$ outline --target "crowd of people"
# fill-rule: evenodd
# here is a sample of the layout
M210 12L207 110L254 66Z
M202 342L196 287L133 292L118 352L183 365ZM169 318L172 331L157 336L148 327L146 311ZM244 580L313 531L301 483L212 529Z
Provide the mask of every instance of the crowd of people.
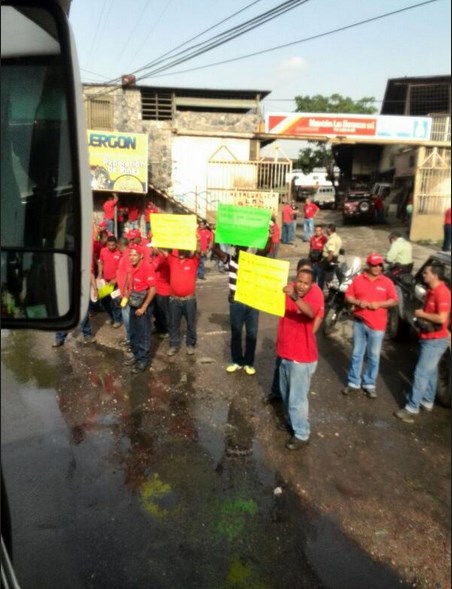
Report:
M255 356L258 333L259 311L235 298L241 251L276 258L281 235L277 216L271 218L265 247L260 250L235 245L215 243L215 229L200 218L196 232L197 249L193 251L156 248L152 246L151 216L146 217L146 235L142 235L136 218L129 222L127 230L117 237L114 233L115 208L118 203L118 195L112 194L104 204L104 218L97 226L93 242L91 276L91 302L80 326L86 344L93 342L89 315L101 309L108 315L107 323L115 329L124 328L123 345L127 355L124 365L136 373L147 371L151 363L151 336L168 339L168 357L176 356L181 350L181 322L185 320L185 346L187 355L194 356L197 342L196 316L197 312L196 282L205 279L205 263L208 258L215 259L219 270L228 273L230 334L230 361L226 367L227 374L242 371L249 376L256 375ZM279 321L276 342L276 359L272 389L267 401L282 400L285 419L280 425L291 434L285 446L289 450L297 450L309 444L310 432L308 398L311 380L318 363L317 332L324 315L324 291L342 251L342 241L333 224L313 226L318 207L307 198L304 207L304 240L309 243L309 257L298 262L295 279L284 288L285 301L284 314ZM365 270L353 280L346 293L346 299L353 309L353 348L348 377L342 392L346 396L362 390L370 399L376 399L380 354L388 318L388 309L398 303L394 281L383 271L386 263L390 272L411 271L412 265L412 245L398 232L389 233L389 247L386 257L374 251L367 256ZM395 417L411 423L420 409L432 410L436 387L436 367L449 342L450 292L444 281L444 269L432 264L423 271L428 293L423 310L416 311L418 318L433 324L436 328L420 334L421 350L412 388L404 408L395 413ZM295 210L290 202L282 210L282 242L291 244ZM64 344L67 333L58 332L53 346L58 347ZM159 212L151 202L147 207L148 212Z

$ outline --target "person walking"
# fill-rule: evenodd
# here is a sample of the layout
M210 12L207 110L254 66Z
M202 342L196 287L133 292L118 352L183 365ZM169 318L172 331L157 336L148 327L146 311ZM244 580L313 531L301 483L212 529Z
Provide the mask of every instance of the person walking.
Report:
M317 282L318 279L319 267L322 259L324 247L328 239L324 233L322 225L316 225L314 231L314 235L310 238L309 243L309 259L312 266L315 281Z
M250 376L257 374L254 365L260 311L241 302L235 300L235 296L241 251L247 251L266 257L271 247L271 228L266 246L263 250L251 250L245 246L231 246L231 253L224 253L218 244L214 244L213 248L217 256L225 265L228 271L229 281L229 292L228 296L231 337L230 344L231 362L226 366L226 371L230 374L242 369ZM242 341L243 331L245 331L245 347L243 348Z
M424 281L428 288L423 308L415 310L414 314L420 328L419 337L420 354L415 368L413 384L407 396L405 407L395 412L395 417L406 423L413 423L421 408L427 411L432 411L436 394L438 371L438 365L450 342L450 327L451 293L444 281L445 273L444 265L437 263L433 263L424 268L422 273Z
M310 197L307 197L304 204L303 209L304 220L303 227L303 242L309 242L314 233L314 219L318 212L319 208L312 200Z
M281 242L284 244L292 244L294 239L293 232L293 210L291 204L287 201L282 208L282 237Z
M132 373L144 372L150 365L151 361L151 317L152 309L151 304L156 292L154 271L151 265L145 258L144 248L140 245L129 244L129 255L131 266L127 279L127 292L128 304L130 308L129 329L132 357L125 361L124 365L132 367Z
M200 220L197 230L197 239L199 240L200 248L200 261L197 272L197 278L205 281L205 263L210 253L212 247L213 235L211 230L207 226L206 221Z
M280 359L279 374L279 380L280 390L283 401L286 422L281 423L281 429L290 431L291 437L284 447L292 451L308 446L310 435L309 410L308 398L311 380L317 366L318 356L316 339L313 329L316 316L323 305L323 293L313 288L314 284L312 271L307 269L301 269L297 274L295 285L290 284L283 289L286 295L285 312L284 316L279 320L277 338L277 355Z
M197 341L196 320L197 305L196 294L196 284L197 272L200 262L199 251L195 252L181 250L170 253L162 250L164 256L166 256L170 271L169 325L169 343L168 356L174 356L180 349L180 328L182 317L185 317L186 325L186 351L188 355L194 355Z
M442 247L442 251L449 252L451 248L451 207L445 210L444 219L444 225L443 227L444 235Z
M348 373L348 383L341 391L346 396L361 389L373 400L377 397L376 383L379 370L380 354L387 323L387 309L396 305L398 300L394 284L390 279L383 274L383 256L378 253L370 253L365 261L367 265L365 271L354 279L346 292L346 301L353 306L353 346L351 363ZM362 375L364 358L367 353L366 367Z
M100 252L98 264L98 280L104 279L106 283L115 287L117 282L117 269L121 258L121 254L117 246L117 239L113 236L109 236L106 241L106 245ZM115 328L119 328L122 324L122 312L117 299L113 299L110 295L106 295L101 301L103 307L110 317L106 322Z

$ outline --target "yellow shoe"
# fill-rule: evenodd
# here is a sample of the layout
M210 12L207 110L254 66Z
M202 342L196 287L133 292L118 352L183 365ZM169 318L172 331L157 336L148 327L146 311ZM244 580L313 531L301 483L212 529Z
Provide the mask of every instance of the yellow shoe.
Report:
M242 369L242 366L239 365L235 363L231 363L231 364L227 366L226 370L228 373L232 373Z
M255 369L253 366L244 366L244 369L247 375L254 375L256 374L256 370Z

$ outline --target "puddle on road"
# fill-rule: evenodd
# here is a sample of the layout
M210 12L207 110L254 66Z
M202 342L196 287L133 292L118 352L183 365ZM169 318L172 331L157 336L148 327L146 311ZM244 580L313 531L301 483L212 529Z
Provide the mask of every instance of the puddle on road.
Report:
M30 363L25 372L21 356L21 346L28 340L22 336L9 342L4 362L14 372L18 383L35 383L36 388L53 383L59 410L68 428L67 444L72 448L74 464L67 482L74 487L74 501L78 502L77 520L82 529L97 530L84 536L83 549L87 555L102 552L103 559L79 559L80 574L85 578L100 579L109 586L125 589L141 586L170 587L193 589L362 589L403 589L404 585L391 571L376 563L343 535L336 523L302 500L278 473L269 471L263 459L264 453L255 440L254 404L243 391L197 388L198 372L203 366L182 362L132 377L121 366L122 354L97 348L82 354L70 349L57 366L51 362ZM42 447L51 455L53 442L50 438ZM91 580L87 587L106 587ZM108 574L101 566L108 561ZM92 505L102 505L101 509L93 510ZM85 498L85 504L79 500L78 493Z

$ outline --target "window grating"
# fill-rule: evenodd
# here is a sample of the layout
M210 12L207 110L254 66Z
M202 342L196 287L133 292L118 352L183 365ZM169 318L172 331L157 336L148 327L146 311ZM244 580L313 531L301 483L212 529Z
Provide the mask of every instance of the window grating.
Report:
M114 127L113 122L113 102L111 97L87 98L87 114L88 126L90 129L113 130Z
M141 93L142 105L142 116L143 120L162 121L173 119L173 98L171 93L164 93L148 92L142 89Z

